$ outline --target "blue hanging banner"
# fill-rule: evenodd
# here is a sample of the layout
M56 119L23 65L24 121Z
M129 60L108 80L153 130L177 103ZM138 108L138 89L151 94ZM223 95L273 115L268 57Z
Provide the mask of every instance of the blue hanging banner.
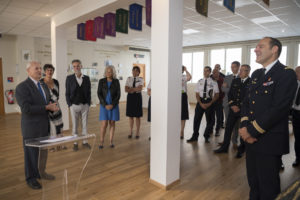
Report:
M82 40L86 40L85 37L85 23L81 23L77 25L77 39Z
M224 6L234 13L235 9L235 0L224 0L223 3Z
M129 27L132 29L141 31L142 29L142 7L143 9L142 5L136 4L131 4L129 7Z

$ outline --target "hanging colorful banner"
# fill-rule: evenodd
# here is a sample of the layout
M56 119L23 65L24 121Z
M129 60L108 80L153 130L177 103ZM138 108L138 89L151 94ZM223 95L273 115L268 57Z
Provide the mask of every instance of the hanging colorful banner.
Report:
M142 9L143 7L141 5L137 4L131 4L129 7L129 24L130 28L136 30L140 30L141 32L142 28Z
M269 0L263 0L264 3L269 6L269 2L270 4Z
M105 39L105 27L104 18L102 17L96 17L94 20L94 25L93 36L97 38Z
M129 14L128 10L123 9L119 9L117 10L116 11L116 30L117 32L126 33L127 35L128 31L128 18Z
M200 14L207 17L208 15L208 0L196 0L196 11Z
M104 15L105 27L105 35L115 37L116 35L116 23L115 25L116 19L116 15L113 13L108 13Z
M224 0L223 3L224 6L234 13L235 9L235 0Z
M94 21L92 20L88 20L87 22L86 20L85 29L85 39L88 40L92 41L96 41L96 39L93 35Z
M77 39L81 40L85 40L85 23L81 23L77 25Z
M152 20L151 22L152 12L152 0L146 0L146 5L145 3L146 7L146 24L151 27L151 24Z

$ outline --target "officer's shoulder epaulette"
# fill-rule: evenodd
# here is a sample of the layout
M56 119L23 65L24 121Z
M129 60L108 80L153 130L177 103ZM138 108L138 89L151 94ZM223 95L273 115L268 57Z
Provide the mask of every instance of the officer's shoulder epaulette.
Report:
M288 66L287 66L283 69L288 70L293 70L293 68Z

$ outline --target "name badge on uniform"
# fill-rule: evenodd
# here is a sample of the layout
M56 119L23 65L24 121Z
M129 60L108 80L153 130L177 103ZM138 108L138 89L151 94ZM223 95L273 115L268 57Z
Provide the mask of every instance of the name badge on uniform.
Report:
M268 86L273 84L274 82L275 81L271 81L263 83L263 86Z

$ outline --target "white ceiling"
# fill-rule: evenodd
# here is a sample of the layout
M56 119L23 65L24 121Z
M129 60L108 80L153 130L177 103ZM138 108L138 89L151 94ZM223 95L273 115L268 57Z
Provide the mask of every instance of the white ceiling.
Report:
M269 8L260 0L236 0L236 9L234 14L227 9L222 4L223 0L209 0L208 18L204 17L197 13L195 9L195 0L184 0L184 9L183 30L190 29L200 31L196 33L183 36L183 46L188 46L240 41L258 39L264 36L282 37L295 36L300 36L300 0L271 0ZM0 33L16 35L29 35L29 36L50 38L50 21L53 16L81 0L0 0ZM139 31L129 30L129 34L117 33L116 38L108 37L104 40L97 39L100 44L125 45L131 45L145 47L150 47L151 30L145 23L145 15L144 17L143 31ZM105 12L109 12L114 11L120 7L128 9L128 5L134 2L145 5L145 0L121 0L122 4L119 3L114 6L110 6ZM76 39L76 26L72 26L68 28L68 37L71 41ZM102 16L106 13L98 13ZM79 20L77 23L83 22Z

